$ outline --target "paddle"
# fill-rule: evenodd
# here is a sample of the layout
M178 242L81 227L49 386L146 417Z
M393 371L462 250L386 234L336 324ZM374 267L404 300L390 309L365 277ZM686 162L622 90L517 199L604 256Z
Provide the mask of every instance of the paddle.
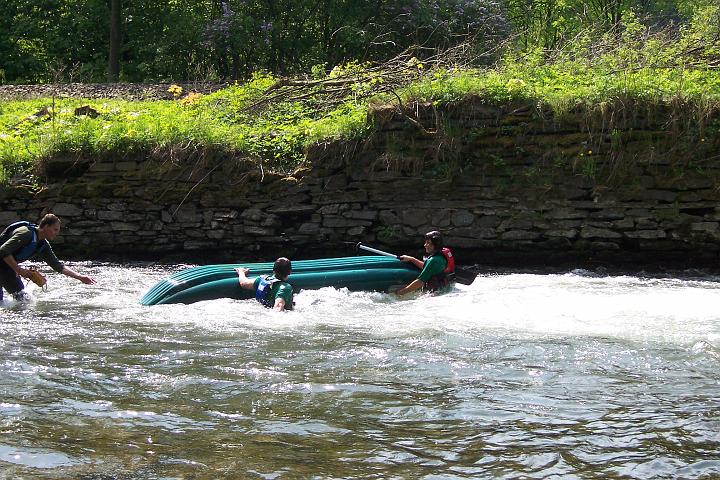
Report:
M465 285L469 285L473 282L476 277L476 274L467 269L461 267L455 266L455 280L459 283ZM360 241L356 246L357 249L361 249L376 254L399 259L401 256L386 252L385 252L363 244Z

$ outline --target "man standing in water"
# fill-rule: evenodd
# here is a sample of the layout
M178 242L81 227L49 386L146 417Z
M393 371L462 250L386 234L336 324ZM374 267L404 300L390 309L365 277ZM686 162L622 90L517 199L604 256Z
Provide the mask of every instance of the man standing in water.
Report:
M54 240L60 231L61 225L60 219L55 214L46 214L37 225L22 221L13 223L0 233L0 285L16 298L22 299L24 287L21 277L31 279L35 275L35 282L44 284L45 278L40 274L33 270L22 268L19 264L36 255L40 256L50 267L57 272L78 280L86 284L95 284L94 280L88 276L82 275L63 265L56 257L48 241ZM3 296L2 288L0 288L0 301Z
M417 290L421 288L425 291L430 292L435 292L446 288L453 279L455 267L452 253L449 249L444 247L444 243L442 235L439 231L431 231L425 234L424 247L426 254L423 260L407 255L402 255L398 258L403 261L412 263L421 271L418 278L394 292L398 295L403 295Z
M259 276L253 279L247 278L248 268L237 268L240 286L245 289L254 290L256 299L265 306L278 311L289 310L293 310L293 290L291 285L287 283L287 279L291 272L291 264L290 260L284 257L280 257L275 262L273 268L273 275L264 276Z

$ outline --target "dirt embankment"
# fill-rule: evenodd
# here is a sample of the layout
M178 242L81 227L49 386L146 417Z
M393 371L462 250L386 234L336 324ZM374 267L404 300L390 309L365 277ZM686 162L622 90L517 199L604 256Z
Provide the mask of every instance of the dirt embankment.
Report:
M90 84L77 83L65 84L8 85L0 85L0 99L18 99L48 97L97 98L119 98L131 100L169 100L176 98L173 93L169 91L170 85L177 85L183 88L181 96L189 92L210 93L225 87L227 83L205 83L196 82L192 83L170 83L148 84L126 83Z

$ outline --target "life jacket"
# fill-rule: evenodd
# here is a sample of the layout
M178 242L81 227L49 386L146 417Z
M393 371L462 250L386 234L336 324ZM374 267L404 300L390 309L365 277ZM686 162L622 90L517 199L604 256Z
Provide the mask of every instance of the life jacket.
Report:
M7 226L0 234L0 244L1 244L8 240L12 236L12 232L21 227L26 227L31 231L32 237L30 243L12 254L16 262L20 263L30 258L34 255L44 250L48 244L46 240L38 240L38 233L37 235L38 226L28 221L18 221Z
M258 285L256 289L255 296L256 300L262 304L266 307L271 308L274 306L274 296L272 293L272 287L275 283L280 282L280 280L271 276L267 276L263 277L261 275Z
M445 247L439 252L435 253L430 257L440 255L444 257L446 261L446 268L441 272L431 277L428 281L424 283L423 288L424 291L433 292L443 289L448 286L454 280L455 274L455 260L452 252L449 248Z
M272 286L276 283L283 282L271 275L268 275L264 277L261 276L255 293L256 300L268 308L274 308L275 296L272 292ZM293 310L294 302L291 304L285 304L285 310Z

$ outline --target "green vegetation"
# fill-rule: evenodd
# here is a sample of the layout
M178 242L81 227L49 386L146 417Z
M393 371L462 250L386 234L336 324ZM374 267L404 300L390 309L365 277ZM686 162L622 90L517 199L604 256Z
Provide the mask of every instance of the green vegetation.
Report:
M0 103L0 178L4 181L18 173L28 174L43 158L63 153L80 153L100 155L110 152L125 154L137 152L165 152L172 146L185 150L205 149L235 154L264 163L268 169L288 173L302 162L307 143L326 138L348 138L361 135L367 130L366 121L367 108L365 104L346 102L331 110L318 113L302 102L282 102L265 109L246 111L276 79L266 76L258 76L245 85L236 85L206 96L191 93L172 101L140 101L73 99L49 99L17 100Z
M561 114L581 105L602 110L622 102L625 106L682 105L682 115L698 123L720 109L720 41L720 7L712 6L697 10L694 20L678 31L654 33L628 15L621 33L611 32L593 39L580 35L552 53L542 49L512 50L493 68L451 68L445 64L427 65L414 58L399 70L397 64L386 64L385 69L352 63L326 74L323 69L313 71L314 79L302 81L291 93L279 94L278 78L268 75L255 75L248 81L205 96L179 91L175 101L142 101L59 99L14 100L0 103L0 180L6 181L15 174L29 174L43 158L67 152L95 155L107 153L162 152L173 146L181 150L207 149L261 162L266 169L288 174L303 163L305 148L314 142L365 137L372 126L367 123L367 109L382 105L406 105L414 101L442 104L473 96L493 105L517 101L546 105ZM328 95L342 81L345 86L340 94ZM91 108L76 112L83 105Z
M507 21L502 3L495 0L156 0L151 2L111 0L3 0L0 10L0 83L95 82L107 80L129 82L161 82L191 80L245 80L258 70L291 76L307 73L315 66L326 67L369 59L382 63L413 45L422 45L423 49L442 48L475 37L479 44L495 45L508 33Z
M551 53L539 48L510 53L493 70L453 72L437 72L435 76L428 76L405 90L405 95L419 101L449 102L458 100L469 94L477 95L495 104L516 100L540 101L561 112L579 104L598 105L620 99L633 99L650 103L668 103L672 101L707 102L716 103L720 94L720 75L718 61L720 57L720 6L698 10L696 17L679 32L671 33L664 31L655 33L631 17L626 20L622 34L617 38L613 32L594 40L580 34L573 42L566 43L563 49Z

